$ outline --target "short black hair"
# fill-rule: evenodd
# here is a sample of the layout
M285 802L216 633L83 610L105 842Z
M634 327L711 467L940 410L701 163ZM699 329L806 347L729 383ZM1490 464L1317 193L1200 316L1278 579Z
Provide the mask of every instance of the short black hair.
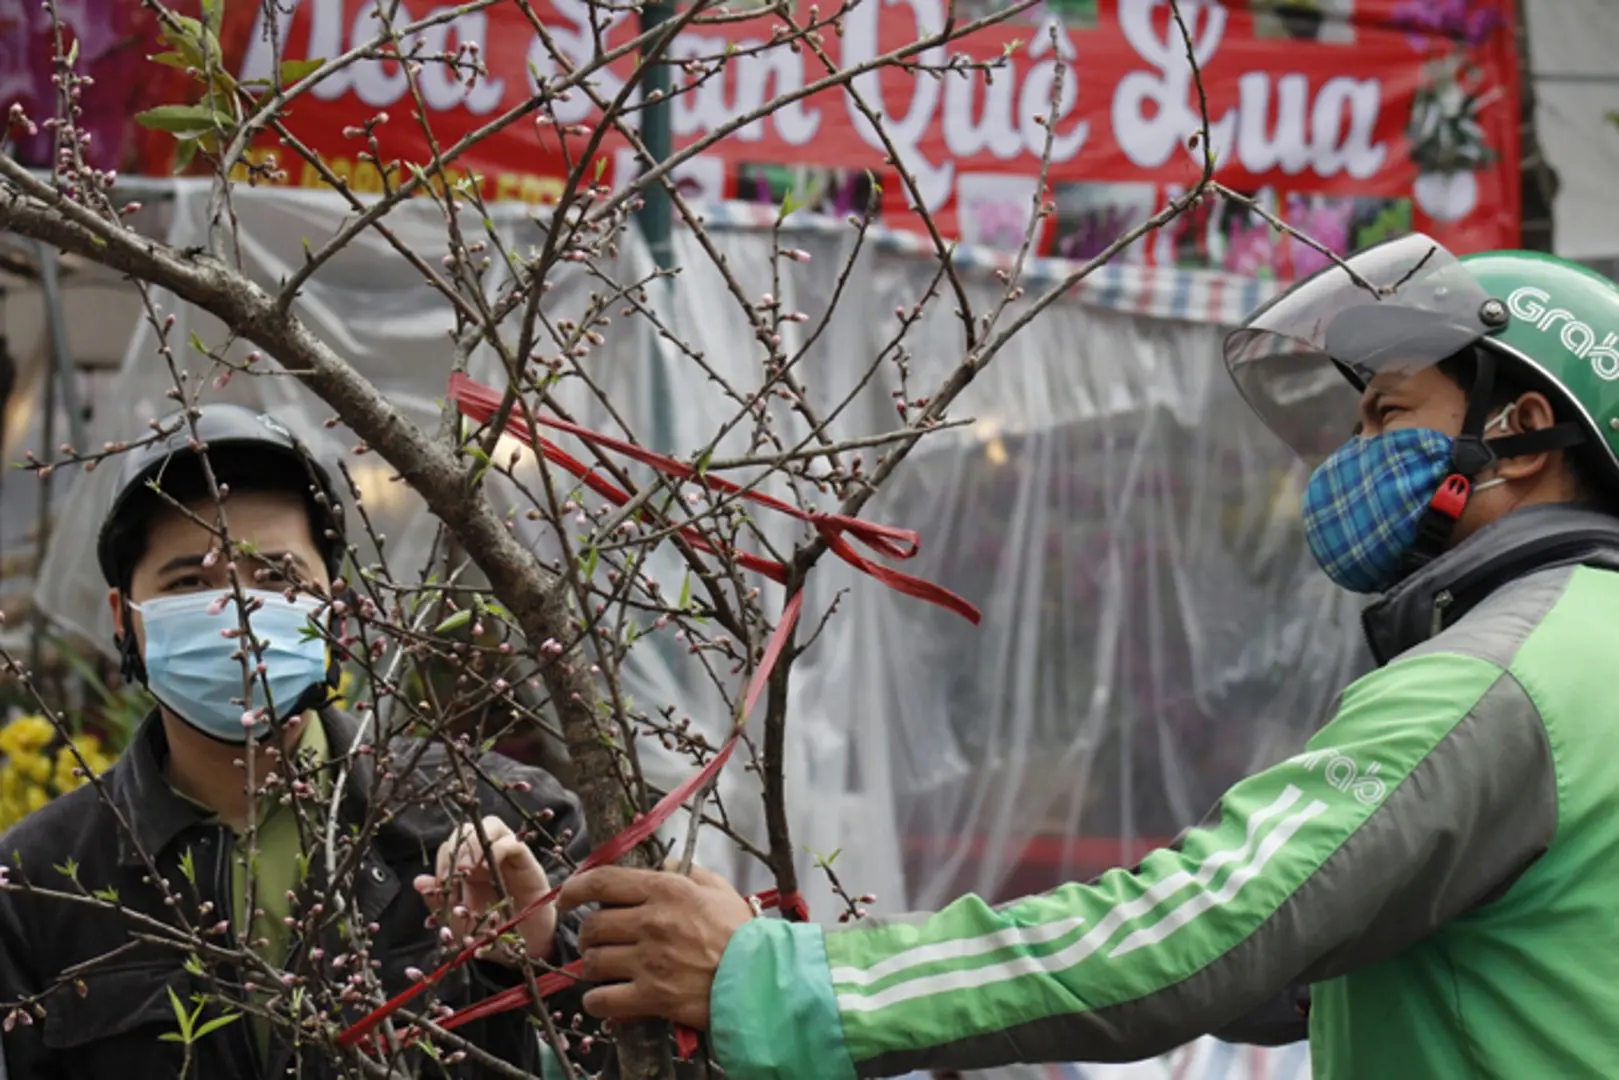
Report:
M1493 382L1488 398L1488 414L1492 416L1527 393L1538 392L1545 396L1552 406L1554 422L1585 425L1583 416L1569 403L1565 392L1532 368L1496 354ZM1564 451L1563 460L1573 486L1577 504L1619 515L1619 500L1612 491L1611 468L1604 459L1605 449L1587 429L1583 442ZM1438 369L1470 396L1478 374L1477 349L1485 346L1471 346L1439 362Z
M193 454L175 458L154 478L162 494L144 486L130 494L128 502L119 510L114 535L117 553L117 589L128 594L135 567L147 551L148 523L159 510L176 502L186 505L212 500L212 493L199 456ZM316 502L312 489L313 479L307 470L297 468L290 460L284 463L272 457L268 463L261 447L224 447L208 451L208 460L218 484L227 485L232 495L247 493L295 493L303 499L311 539L324 562L333 545L324 535L332 523L329 511Z

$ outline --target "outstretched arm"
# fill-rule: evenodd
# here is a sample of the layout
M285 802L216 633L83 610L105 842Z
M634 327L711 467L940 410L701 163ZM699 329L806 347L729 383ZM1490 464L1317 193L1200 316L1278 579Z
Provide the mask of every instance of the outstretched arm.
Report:
M657 896L613 917L611 978L630 981L587 995L586 1009L708 1022L720 1062L731 1080L846 1080L940 1066L968 1069L1020 1062L1140 1059L1225 1027L1292 985L1327 978L1385 958L1486 899L1544 852L1556 823L1555 776L1543 729L1521 686L1493 664L1454 655L1429 655L1389 665L1346 690L1338 716L1315 736L1307 751L1231 788L1205 823L1127 870L997 907L968 895L939 912L864 922L838 931L768 919L749 919L730 936L708 994L700 955L682 951L685 938L718 931L695 887L659 882ZM597 895L585 874L576 882L575 898L635 903ZM587 963L597 941L588 920L583 934Z

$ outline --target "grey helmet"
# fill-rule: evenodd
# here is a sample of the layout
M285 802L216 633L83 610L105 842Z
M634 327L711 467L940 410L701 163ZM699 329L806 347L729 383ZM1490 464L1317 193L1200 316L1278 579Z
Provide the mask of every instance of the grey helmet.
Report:
M308 478L307 493L313 505L317 494L330 510L311 520L330 576L337 577L345 554L340 498L327 470L285 426L270 415L236 404L210 403L193 409L195 436L211 455L228 455L237 462L234 471L239 474L247 450L253 470L281 471L276 487L302 487L290 481L301 473ZM179 410L160 419L159 426L168 435L123 455L109 507L99 533L97 551L99 564L108 585L117 588L128 584L129 530L143 527L141 516L150 481L161 482L164 472L197 456L192 427Z

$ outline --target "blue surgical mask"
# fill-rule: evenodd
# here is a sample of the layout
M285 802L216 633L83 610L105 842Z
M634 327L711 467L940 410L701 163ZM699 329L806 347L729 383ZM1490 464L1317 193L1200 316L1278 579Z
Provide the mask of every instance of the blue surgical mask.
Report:
M289 602L283 593L244 589L245 597L263 602L248 613L252 635L264 646L258 656L267 669L251 683L251 706L243 707L243 662L232 655L247 643L234 633L241 625L237 604L228 594L211 590L153 599L134 606L141 613L145 636L146 686L162 704L196 729L228 743L245 743L249 733L243 714L266 707L265 681L277 716L284 720L309 689L327 680L328 657L325 637L310 635L311 625L323 602L302 594ZM266 717L253 726L254 737L262 737L271 729Z

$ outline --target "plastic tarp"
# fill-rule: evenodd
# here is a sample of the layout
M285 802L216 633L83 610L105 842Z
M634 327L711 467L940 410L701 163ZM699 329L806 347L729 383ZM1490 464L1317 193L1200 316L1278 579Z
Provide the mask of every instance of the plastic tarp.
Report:
M982 606L982 627L890 592L829 558L810 574L811 613L842 597L829 628L795 667L789 732L790 806L796 844L827 855L853 890L878 894L875 912L937 907L969 889L1000 900L1129 862L1198 819L1232 780L1296 751L1364 661L1355 605L1314 569L1297 520L1304 471L1247 411L1222 369L1218 325L1152 318L1064 298L1032 323L973 383L952 412L975 423L929 436L862 516L919 529L923 553L904 568L941 583ZM368 232L303 290L299 315L422 428L435 426L450 364L450 313L381 239ZM838 312L798 370L821 412L851 397L830 433L840 439L893 430L898 372L887 364L861 389L870 361L894 334L895 310L925 296L934 266L871 243L842 281ZM638 321L616 317L589 370L641 440L658 430L676 454L693 454L736 409L716 380ZM321 425L331 412L291 378L238 378L203 399L235 398L267 406L321 452L345 461L366 492L394 567L418 570L434 523L376 455L354 456L352 435ZM757 342L713 264L690 233L676 232L677 282L648 292L670 333L700 351L715 377L744 391L760 384ZM113 469L82 475L70 492L38 591L54 617L98 641L112 632L91 543ZM315 193L237 191L243 266L272 284L341 226L343 207ZM1304 1075L1302 1046L1264 1052L1203 1041L1160 1063L1069 1072L1007 1071L1003 1080L1040 1076L1290 1078ZM669 703L718 736L729 713L681 648L654 635L635 650L626 688L639 702ZM845 224L805 222L783 238L814 258L784 265L777 299L817 324L837 288L855 230ZM122 375L93 424L96 442L130 432L166 409L169 380L145 325L134 326ZM910 338L909 395L935 387L962 357L961 332L947 288ZM749 292L773 289L768 231L716 227L709 239ZM432 261L444 254L443 222L428 205L407 205L389 219L396 234ZM733 767L721 784L734 824L763 840L755 777ZM206 192L183 182L177 189L170 243L205 243ZM770 884L765 872L711 834L698 857L751 891ZM213 319L162 296L177 350L195 333L212 346L225 338ZM546 299L551 318L576 316L599 283L573 268ZM560 389L580 422L615 432L613 419L575 382ZM800 867L813 912L830 921L838 907L807 854ZM693 768L649 743L642 753L653 782L672 783ZM651 270L643 245L627 237L608 275L624 281ZM492 222L507 244L534 244L540 233L517 207ZM987 312L1004 287L989 273L971 270L965 286L976 309ZM653 562L671 596L680 589L681 566L663 549ZM791 544L801 526L760 517L777 544ZM668 401L653 401L651 364L662 365ZM778 408L775 424L790 440L804 425ZM212 376L195 355L182 362L192 383ZM743 433L721 442L719 457L748 451ZM477 355L472 374L496 382L490 358Z

